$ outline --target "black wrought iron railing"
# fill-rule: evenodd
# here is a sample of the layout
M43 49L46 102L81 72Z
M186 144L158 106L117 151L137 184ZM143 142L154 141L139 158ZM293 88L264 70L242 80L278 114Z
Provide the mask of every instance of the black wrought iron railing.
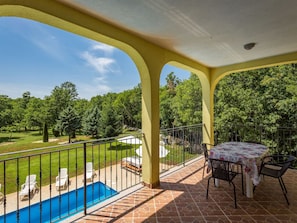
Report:
M202 138L202 124L197 124L197 125L177 127L168 129L164 129L160 130L160 146L164 145L166 149L170 151L166 157L160 159L160 163L161 173L169 169L174 166L180 165L184 165L188 161L195 158L203 153L201 146Z
M52 222L64 219L78 212L87 213L87 209L91 206L109 198L114 195L142 182L142 164L141 149L143 134L137 134L119 138L109 138L91 141L74 143L52 147L43 148L11 153L0 154L0 222ZM263 143L269 147L272 153L280 153L296 155L297 147L297 129L291 128L277 128L268 126L244 125L233 125L215 126L215 144L227 141L251 141ZM202 124L186 126L160 130L160 174L176 166L183 165L188 161L195 158L203 153L201 148L202 136ZM63 180L62 172L66 170L66 180ZM28 182L33 181L26 186L26 177Z
M280 127L265 125L256 125L252 123L246 123L243 125L231 123L226 125L215 125L215 144L228 141L248 141L259 142L265 144L270 150L271 154L289 154L297 157L297 128L289 127Z
M91 141L80 142L44 148L40 148L18 152L0 154L0 182L1 186L0 199L0 223L5 222L52 222L59 221L79 212L87 213L89 207L142 182L142 160L140 147L142 143L142 133L119 138L108 138ZM182 165L187 161L201 155L202 125L198 125L181 127L161 130L160 141L160 173L164 172L178 165Z
M2 196L0 208L0 222L52 222L60 220L81 211L86 212L87 208L104 200L141 182L141 175L123 169L121 165L121 161L124 157L134 154L136 149L139 145L136 139L141 138L140 134L133 137L134 141L130 139L124 139L120 140L113 138L64 145L31 150L14 153L0 154L0 182L2 186Z

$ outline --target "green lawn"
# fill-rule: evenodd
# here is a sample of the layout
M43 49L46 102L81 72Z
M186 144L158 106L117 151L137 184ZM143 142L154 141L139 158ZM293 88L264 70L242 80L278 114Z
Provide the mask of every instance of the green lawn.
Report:
M14 192L20 189L21 184L23 184L27 175L32 174L36 174L39 185L46 185L55 182L55 178L58 173L59 167L68 167L69 178L83 173L84 168L83 143L76 143L59 145L59 143L68 141L68 136L59 137L56 141L44 143L41 142L37 143L35 142L42 140L42 136L35 132L12 133L12 135L5 133L0 133L0 153L16 152L26 150L39 148L50 147L45 150L28 153L18 153L8 156L0 156L0 160L7 160L4 162L0 162L0 183L3 184L5 176L6 193ZM87 143L87 161L92 161L96 169L111 165L119 161L124 157L128 156L135 155L135 150L129 145L114 141L105 143L97 144ZM90 138L83 136L77 136L76 141L82 141L91 140ZM41 180L40 179L40 173L42 173Z
M49 139L52 140L57 140L55 141L43 143L42 140L43 136L37 131L28 131L26 132L11 132L13 133L0 132L0 154L11 152L26 150L37 148L47 147L52 146L58 145L59 143L68 141L68 136L62 136L57 138L52 135L49 135ZM89 140L90 138L83 136L77 136L79 137L75 140Z
M63 145L59 145L59 143L68 141L68 136L59 137L55 142L41 143L43 142L35 143L38 141L42 140L42 136L37 133L39 132L27 132L25 133L14 133L10 135L6 133L0 133L0 153L15 152L32 149L50 147L45 150L39 151L34 151L29 157L30 153L17 153L9 157L7 156L0 156L0 160L6 159L5 163L0 161L0 183L4 184L4 178L5 176L6 193L11 193L21 189L20 187L25 181L26 176L30 174L36 174L39 186L42 185L47 185L55 182L55 178L58 173L59 167L63 168L64 167L68 168L69 177L83 174L84 166L83 143L75 143ZM127 144L114 141L108 142L94 143L87 143L86 152L86 156L87 162L91 161L94 165L94 168L97 170L116 163L120 162L122 158L136 155L135 151L138 147L134 145ZM162 158L160 162L172 165L181 164L184 159L189 159L197 155L195 155L183 152L183 146L166 146L170 151L166 158ZM75 139L82 141L91 139L84 136L79 136ZM54 137L50 136L51 140ZM41 178L40 173L42 173Z

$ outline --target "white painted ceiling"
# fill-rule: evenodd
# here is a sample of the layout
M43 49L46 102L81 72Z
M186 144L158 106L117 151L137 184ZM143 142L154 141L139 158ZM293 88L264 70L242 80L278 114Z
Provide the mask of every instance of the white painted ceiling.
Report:
M74 6L84 12L95 15L134 33L158 45L186 56L209 67L216 67L244 62L293 52L297 52L297 0L71 0L67 0L63 3ZM243 45L250 42L255 42L256 44L254 48L250 50L245 50Z

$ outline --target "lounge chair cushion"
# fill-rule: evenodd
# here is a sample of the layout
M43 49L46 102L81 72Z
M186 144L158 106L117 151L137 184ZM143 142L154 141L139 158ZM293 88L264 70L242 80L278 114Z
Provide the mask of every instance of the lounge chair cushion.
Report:
M22 200L27 197L31 198L30 197L30 195L35 193L38 188L37 187L36 175L34 173L33 175L29 175L26 177L26 181L23 185L22 183L20 194L19 192L19 195L21 199Z
M67 168L62 168L61 167L60 172L56 178L56 189L58 190L62 189L66 189L66 188L68 185L68 173Z
M127 157L122 159L122 167L123 167L141 172L142 168L142 158L134 156L132 157Z

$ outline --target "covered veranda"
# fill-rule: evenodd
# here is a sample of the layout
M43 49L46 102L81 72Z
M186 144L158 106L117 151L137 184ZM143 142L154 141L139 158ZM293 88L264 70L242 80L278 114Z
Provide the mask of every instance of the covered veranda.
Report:
M226 75L235 72L287 63L297 62L297 26L296 1L291 0L285 1L232 1L228 0L216 1L167 1L163 0L151 1L135 1L131 0L123 1L91 1L77 0L73 1L31 0L0 0L0 16L16 16L35 20L101 42L117 47L127 53L134 61L138 69L141 80L142 92L142 119L143 145L143 184L149 188L168 187L172 184L160 180L159 172L159 132L160 126L159 119L159 82L162 68L168 63L188 70L198 75L201 82L203 95L203 141L213 143L214 139L214 91L217 83ZM187 169L189 175L195 175L196 167ZM175 181L176 187L180 185L179 181ZM150 192L154 193L159 189L155 189ZM181 174L178 179L183 179Z
M227 183L223 183L219 188L215 188L211 182L210 187L209 198L206 200L206 191L208 175L203 172L204 158L187 164L185 167L171 173L161 178L161 184L159 188L151 189L146 187L138 188L133 192L114 202L105 206L97 206L85 216L81 218L78 216L69 220L82 223L99 222L149 222L153 223L162 222L244 222L288 223L297 222L297 189L295 183L297 179L297 174L296 170L290 170L285 174L284 179L288 190L288 194L291 205L288 206L278 183L277 179L266 177L256 190L254 198L248 198L241 194L240 177L236 178L237 196L238 206L235 210L234 206L232 186Z

